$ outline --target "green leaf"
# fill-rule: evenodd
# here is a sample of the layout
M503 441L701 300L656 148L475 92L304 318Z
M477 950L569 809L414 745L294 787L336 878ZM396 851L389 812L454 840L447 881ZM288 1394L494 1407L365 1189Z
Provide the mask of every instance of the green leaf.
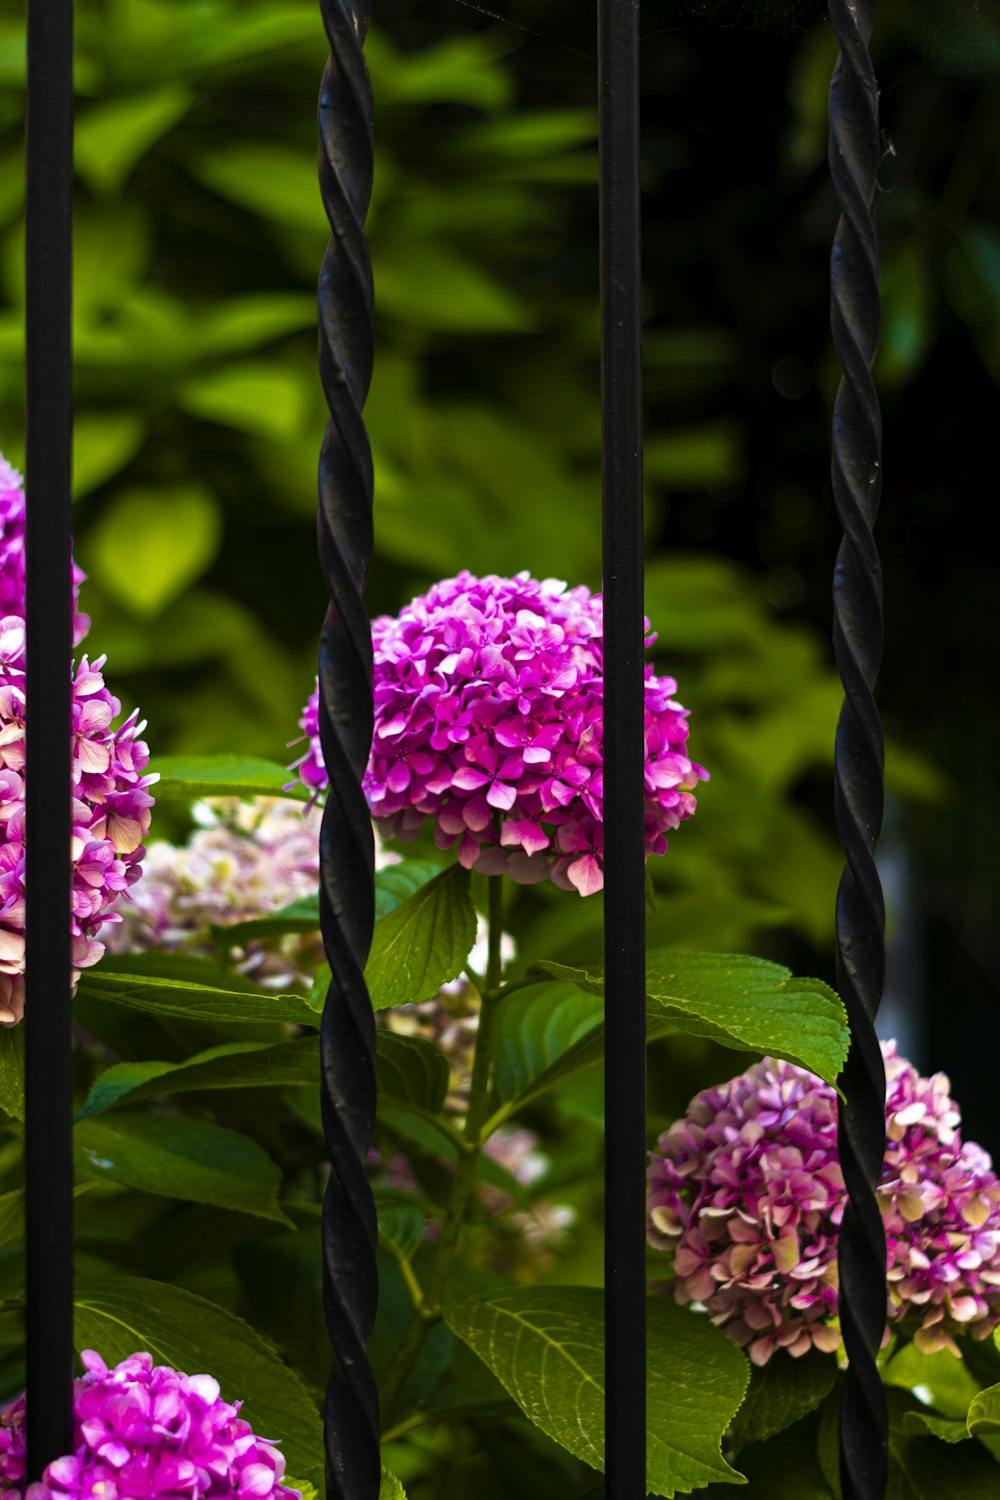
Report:
M969 1434L975 1436L993 1435L1000 1432L1000 1383L980 1391L971 1401L967 1416L967 1429Z
M794 978L788 968L746 955L689 953L662 949L647 956L647 995L655 1010L672 1029L713 1039L727 1047L783 1058L834 1084L848 1052L847 1016L837 995L820 981ZM604 992L602 970L597 966L584 970L543 962L534 967L558 979L571 979L597 995Z
M213 934L217 942L231 946L242 946L252 941L264 940L291 933L310 933L320 930L318 896L303 897L268 915L229 925L215 925ZM394 910L406 899L440 873L440 867L427 861L412 860L389 866L375 872L376 900L376 920L380 919ZM325 983L318 987L324 996L329 983L329 969L326 965ZM316 1008L322 1009L322 1001Z
M119 98L90 105L81 114L75 129L74 153L76 169L86 182L98 192L105 193L120 188L134 166L153 144L169 131L190 108L194 96L188 88L172 83L157 89L148 89L133 97Z
M184 1289L120 1273L111 1278L77 1276L75 1288L75 1341L78 1349L93 1348L110 1364L144 1349L158 1362L190 1374L208 1372L220 1382L225 1400L244 1400L242 1414L258 1432L279 1442L291 1472L321 1488L324 1481L322 1421L315 1404L300 1380L250 1326L231 1313Z
M376 893L376 917L379 921L441 873L441 867L427 860L404 860L376 871L375 877Z
M947 1417L965 1419L969 1406L979 1389L979 1383L968 1369L964 1361L946 1349L930 1355L922 1354L912 1342L903 1345L882 1368L882 1380L889 1386L910 1391L918 1389L926 1393L933 1407Z
M88 568L107 593L136 616L154 619L212 564L222 541L222 518L215 498L202 487L191 485L163 490L135 489L118 496L101 515L88 536Z
M514 992L497 1007L494 1028L493 1052L497 1091L500 1101L523 1100L531 1091L531 1085L541 1078L579 1041L601 1023L604 1005L593 996L581 992L575 984L545 984Z
M203 375L183 386L177 396L178 405L197 416L256 435L280 441L294 439L302 430L311 405L312 393L302 370L272 363L244 362Z
M997 1493L1000 1475L995 1461L980 1442L956 1442L954 1425L944 1419L936 1419L909 1393L890 1387L886 1391L889 1420L889 1477L885 1500L942 1500L980 1500ZM838 1400L832 1396L823 1407L817 1451L823 1474L837 1500L842 1500L838 1454Z
M407 1500L406 1494L401 1481L387 1470L383 1468L381 1472L381 1479L379 1495L379 1500ZM305 1495L302 1500L306 1500Z
M247 144L199 156L192 164L199 177L223 197L278 223L314 231L318 238L328 232L316 183L315 166L296 149L268 144Z
M801 1358L781 1357L772 1358L764 1367L753 1367L746 1398L732 1424L732 1435L736 1445L763 1441L784 1430L818 1407L830 1392L837 1377L837 1362L834 1356L814 1349Z
M924 1422L915 1431L909 1420L913 1415L924 1415L917 1401L902 1391L890 1389L887 1393L889 1412L889 1445L890 1467L887 1500L939 1500L944 1495L950 1500L983 1500L1000 1489L1000 1472L995 1461L979 1442L968 1442L957 1446L928 1431Z
M955 1443L967 1440L970 1435L964 1422L955 1419L942 1417L923 1411L912 1410L905 1413L902 1425L903 1431L919 1436L929 1434L947 1443Z
M417 1105L383 1093L378 1100L378 1117L381 1122L433 1154L454 1162L458 1160L461 1149L461 1137L442 1115L432 1115ZM531 1201L522 1185L507 1170L485 1153L481 1153L478 1159L476 1171L478 1177L500 1189L515 1203L526 1210L530 1209Z
M415 1106L429 1114L437 1114L441 1109L448 1089L449 1067L445 1056L426 1040L379 1029L377 1037L376 1071L378 1088L381 1093Z
M365 973L375 1010L395 1005L426 1000L435 995L442 984L457 977L462 971L476 938L476 914L470 897L468 872L457 865L436 876L376 924L372 946Z
M386 1202L378 1205L378 1231L380 1240L389 1247L399 1259L409 1261L422 1242L426 1221L425 1215L413 1205L399 1202Z
M545 1286L498 1292L445 1307L445 1320L494 1373L532 1422L559 1444L596 1469L604 1470L604 1293L597 1288ZM707 1320L665 1301L651 1298L647 1304L648 1352L647 1484L656 1495L667 1497L714 1482L744 1483L721 1455L721 1439L742 1400L749 1379L749 1364L733 1343Z
M264 940L292 933L316 933L320 927L318 900L316 896L303 897L268 915L233 924L217 924L212 927L213 938L217 944L228 946L244 946L250 942Z
M158 772L161 778L156 788L157 800L177 799L188 801L203 797L224 796L254 797L259 796L277 796L299 801L307 801L308 793L299 783L285 790L292 777L286 767L264 759L222 754L199 756L160 756L150 769Z
M24 1215L25 1195L24 1188L0 1195L0 1247L19 1241L24 1238L25 1222ZM78 1197L94 1187L94 1182L77 1183L74 1188L74 1197Z
M291 1223L277 1204L282 1172L256 1142L235 1132L204 1121L179 1116L117 1115L112 1122L88 1118L75 1126L74 1143L78 1160L85 1171L142 1191L216 1206L286 1223Z
M78 498L103 484L127 465L141 449L147 433L146 421L134 414L109 412L100 414L82 413L74 418L73 447L73 498Z
M161 1098L178 1093L214 1089L309 1085L318 1083L318 1038L310 1036L275 1045L263 1045L253 1042L226 1044L208 1049L180 1064L158 1061L120 1063L109 1067L95 1080L78 1120L97 1114L125 1101L131 1104L144 1100Z
M228 989L143 975L130 975L98 968L82 971L77 993L96 1001L103 1001L157 1014L217 1023L284 1022L310 1026L316 1026L316 1016L306 1000L295 995L248 993L238 988Z
M20 1121L24 1121L24 1035L23 1026L19 1025L12 1028L0 1027L0 1107L10 1116Z
M315 298L297 293L264 293L232 298L217 304L211 304L199 309L195 334L199 353L203 355L224 355L238 353L273 341L295 331L314 328L316 321Z

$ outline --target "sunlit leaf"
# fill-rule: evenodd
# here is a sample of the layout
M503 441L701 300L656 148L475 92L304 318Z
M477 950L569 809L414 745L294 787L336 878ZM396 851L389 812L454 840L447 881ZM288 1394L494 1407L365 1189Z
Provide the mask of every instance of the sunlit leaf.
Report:
M222 536L222 522L217 503L208 492L196 486L160 491L135 489L118 496L101 515L89 535L86 556L88 570L110 595L139 617L155 617L209 567L218 552Z

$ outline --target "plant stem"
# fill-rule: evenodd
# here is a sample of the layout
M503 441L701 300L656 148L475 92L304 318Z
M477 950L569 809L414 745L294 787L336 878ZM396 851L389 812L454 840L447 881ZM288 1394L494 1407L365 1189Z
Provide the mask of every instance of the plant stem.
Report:
M453 1177L436 1256L414 1316L389 1367L381 1391L382 1414L390 1416L431 1327L441 1319L442 1299L475 1183L488 1104L488 1090L491 1061L490 1050L496 1005L503 992L501 982L501 942L503 919L502 877L488 878L488 958L475 1045L466 1116L457 1166Z

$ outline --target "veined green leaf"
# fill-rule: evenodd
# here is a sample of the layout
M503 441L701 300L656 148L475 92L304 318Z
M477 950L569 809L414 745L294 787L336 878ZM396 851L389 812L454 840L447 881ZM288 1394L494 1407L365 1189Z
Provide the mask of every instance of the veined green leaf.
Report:
M449 1067L446 1058L429 1042L421 1038L402 1035L380 1028L377 1034L376 1071L379 1092L415 1106L429 1114L436 1115L441 1109L448 1089Z
M78 1349L95 1348L110 1365L137 1351L147 1350L155 1360L189 1374L210 1372L220 1383L224 1400L244 1400L242 1414L258 1432L279 1441L290 1471L317 1487L323 1484L323 1441L321 1417L304 1385L264 1340L241 1319L201 1297L180 1288L122 1273L111 1277L77 1276L75 1288L75 1341Z
M837 1362L834 1356L815 1349L803 1357L794 1359L787 1357L771 1359L764 1367L753 1367L746 1397L732 1423L732 1437L739 1447L751 1442L762 1442L792 1425L820 1405L832 1389L837 1377Z
M494 1293L445 1307L446 1321L498 1378L531 1421L556 1442L599 1471L604 1469L604 1293L598 1288L544 1286ZM647 1485L654 1494L668 1498L713 1482L739 1484L746 1480L722 1458L721 1439L744 1397L749 1377L749 1363L722 1331L687 1310L657 1298L647 1301L648 1356L647 1371Z
M78 1118L82 1120L124 1102L131 1104L178 1093L214 1089L292 1086L318 1084L319 1072L318 1040L314 1035L274 1045L246 1042L220 1045L206 1050L180 1064L158 1061L113 1064L95 1080L85 1105Z
M231 990L161 978L111 972L98 967L82 973L77 992L96 1001L108 1002L158 1014L211 1022L284 1022L312 1026L317 1024L316 1016L307 1001L296 995L269 995L263 992L252 993L236 988Z
M428 999L437 993L442 984L460 975L476 939L476 916L469 892L469 873L457 865L430 880L376 925L372 946L365 973L375 1010Z
M74 1150L80 1170L146 1192L207 1204L291 1224L276 1201L281 1182L280 1169L254 1140L214 1124L185 1117L119 1114L111 1121L88 1118L74 1128Z
M847 1055L848 1037L846 1014L836 993L820 981L794 978L788 968L747 955L689 953L664 949L647 956L647 996L652 1007L672 1029L710 1038L726 1046L782 1058L804 1067L827 1082L834 1083ZM598 966L584 970L544 962L535 967L557 979L570 979L596 994L604 994L603 972Z

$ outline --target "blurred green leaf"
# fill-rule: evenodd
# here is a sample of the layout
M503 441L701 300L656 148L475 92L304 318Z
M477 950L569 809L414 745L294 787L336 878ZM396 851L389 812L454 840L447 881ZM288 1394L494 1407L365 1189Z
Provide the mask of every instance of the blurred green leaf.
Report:
M469 875L458 865L431 879L376 925L365 974L374 1009L431 999L445 982L456 978L462 971L476 938L476 915L469 893Z
M89 534L86 555L89 570L103 588L134 614L148 619L157 616L211 565L222 541L222 520L216 500L205 489L195 486L160 491L133 489L117 497L103 513Z
M244 1401L242 1414L257 1431L280 1440L290 1471L320 1487L323 1483L323 1436L319 1411L299 1379L251 1327L230 1312L182 1288L119 1273L110 1278L78 1275L74 1290L76 1347L97 1349L111 1365L142 1349L151 1353L155 1361L189 1373L209 1372L221 1383L223 1399Z
M522 302L483 269L445 245L429 243L407 243L396 239L373 248L373 272L378 288L380 314L410 327L453 333L522 331L529 325L529 317Z
M502 1382L530 1421L593 1468L604 1471L604 1338L603 1293L599 1288L547 1286L500 1292L445 1307L446 1322ZM713 1482L737 1484L744 1480L721 1456L721 1439L742 1400L749 1374L748 1362L731 1341L708 1321L661 1299L647 1301L647 1485L658 1495L669 1497Z
M245 361L200 377L182 386L176 400L183 409L203 418L245 431L263 438L291 439L302 429L311 404L313 381L306 379L306 372L272 362L257 364Z
M327 234L327 225L320 198L314 161L300 151L274 144L257 143L231 147L203 155L192 164L194 172L214 191L259 215L285 225L314 231L318 238Z
M194 100L190 89L178 84L168 84L134 96L93 104L80 112L75 125L74 153L77 171L96 192L105 193L119 189L142 156L186 114Z
M199 1202L290 1224L277 1202L282 1172L254 1140L208 1122L178 1116L117 1114L112 1121L85 1119L74 1128L74 1146L78 1169L145 1192Z
M141 449L147 433L147 425L141 417L133 413L80 413L75 416L73 438L73 495L75 499L102 485L130 463Z
M644 472L648 478L676 488L727 483L739 477L744 469L743 434L730 423L719 423L703 427L688 427L675 432L660 433L651 437L644 448Z

